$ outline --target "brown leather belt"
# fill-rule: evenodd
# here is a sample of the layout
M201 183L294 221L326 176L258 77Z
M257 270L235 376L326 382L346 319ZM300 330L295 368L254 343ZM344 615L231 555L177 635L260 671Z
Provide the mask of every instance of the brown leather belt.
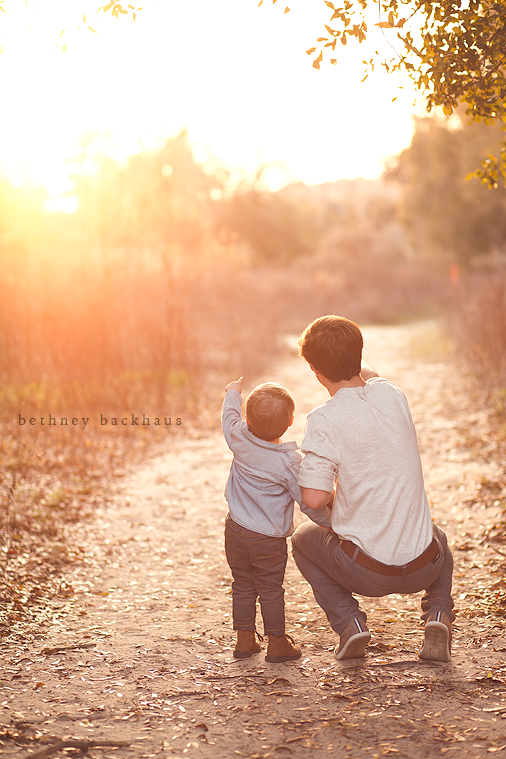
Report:
M351 558L355 557L355 561L362 566L375 572L380 574L392 576L399 576L411 573L422 568L427 565L430 561L435 562L439 555L439 546L434 537L432 542L422 554L412 561L402 566L384 564L378 561L364 553L352 542L348 540L341 539L340 543L343 550Z

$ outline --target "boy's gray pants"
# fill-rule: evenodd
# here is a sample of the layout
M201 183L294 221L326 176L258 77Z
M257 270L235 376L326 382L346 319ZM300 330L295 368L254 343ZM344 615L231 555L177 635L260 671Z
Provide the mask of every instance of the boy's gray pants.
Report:
M340 634L352 619L357 618L366 622L367 616L351 593L369 597L381 597L392 593L409 594L425 590L422 600L422 619L426 620L433 612L442 611L453 621L455 617L452 611L454 603L451 596L453 561L445 533L433 523L433 534L440 546L440 556L435 563L430 562L420 569L402 576L393 576L381 574L362 566L345 553L336 534L312 522L306 522L297 528L291 539L293 556L300 571L312 587L316 601L324 611L332 628Z
M256 631L256 601L258 596L263 620L265 634L279 636L285 634L285 612L283 583L287 560L287 538L267 536L247 529L237 524L227 515L225 522L225 553L234 579L232 584L233 622L235 630Z

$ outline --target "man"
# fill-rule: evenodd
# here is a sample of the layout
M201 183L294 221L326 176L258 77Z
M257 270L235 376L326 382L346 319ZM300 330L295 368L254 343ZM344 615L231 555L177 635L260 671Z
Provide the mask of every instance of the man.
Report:
M299 340L300 352L331 397L327 402L309 413L302 449L305 454L299 478L304 504L314 510L326 504L331 508L329 529L310 522L301 524L292 537L293 555L299 569L312 587L316 600L325 612L331 626L341 637L335 652L337 659L363 657L371 636L366 624L366 615L351 593L374 597L425 590L422 600L422 618L425 622L424 642L419 652L421 658L448 662L451 657L451 624L454 619L451 593L453 561L444 532L432 523L424 485L416 434L406 398L400 389L362 363L363 337L355 322L333 315L319 318L309 325Z

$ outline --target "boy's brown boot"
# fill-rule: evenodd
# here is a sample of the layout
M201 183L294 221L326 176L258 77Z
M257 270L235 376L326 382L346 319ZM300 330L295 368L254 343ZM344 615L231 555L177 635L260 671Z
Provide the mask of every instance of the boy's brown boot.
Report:
M301 648L295 644L294 640L288 634L284 634L280 636L268 635L269 641L265 661L270 662L281 662L298 659L301 655Z
M235 649L232 655L236 658L248 658L253 654L258 653L261 649L261 645L257 642L257 638L261 641L263 641L263 637L258 633L254 631L237 630L237 640Z

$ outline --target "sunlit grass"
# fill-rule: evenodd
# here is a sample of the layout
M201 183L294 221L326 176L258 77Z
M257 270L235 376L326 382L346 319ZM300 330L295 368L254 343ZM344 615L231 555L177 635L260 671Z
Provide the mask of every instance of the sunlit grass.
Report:
M416 335L413 336L409 344L409 353L413 358L428 361L444 361L455 356L455 352L457 348L455 340L447 326L444 320L438 319L423 321L417 325Z
M299 333L313 318L328 313L340 313L362 324L412 316L445 302L448 286L443 276L405 258L378 229L343 221L325 208L285 196L262 195L254 188L237 188L237 198L215 192L223 186L224 176L196 163L184 133L156 151L137 155L122 167L103 157L95 173L76 176L77 211L73 214L49 214L42 194L0 182L0 259L0 491L2 528L1 561L6 596L15 600L20 584L36 588L26 568L34 556L43 556L48 572L40 583L57 598L60 586L53 580L66 564L82 560L78 547L67 546L67 535L110 496L116 483L135 463L192 435L199 436L219 427L224 384L242 375L250 385L287 350L286 335ZM48 426L49 414L57 423ZM435 335L426 338L433 347Z

